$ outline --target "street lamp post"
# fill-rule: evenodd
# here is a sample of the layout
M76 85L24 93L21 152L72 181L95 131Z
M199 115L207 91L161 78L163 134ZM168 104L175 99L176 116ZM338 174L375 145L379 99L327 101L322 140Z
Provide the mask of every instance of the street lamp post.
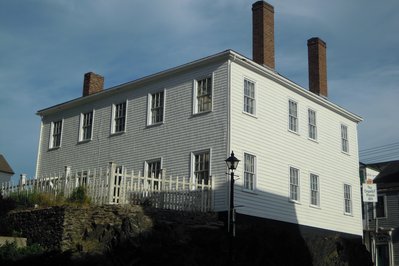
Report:
M230 178L231 176L230 183L230 206L229 210L230 214L229 219L229 232L231 237L235 237L235 227L234 206L234 172L236 169L240 160L239 160L234 156L234 152L232 150L230 157L225 160L227 166L230 171Z

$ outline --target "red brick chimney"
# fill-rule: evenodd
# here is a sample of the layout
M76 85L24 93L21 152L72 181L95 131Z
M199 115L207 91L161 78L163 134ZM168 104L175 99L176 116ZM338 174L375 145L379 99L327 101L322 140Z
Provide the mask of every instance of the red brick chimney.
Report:
M102 76L92 72L89 72L84 75L83 94L83 96L87 96L101 91L103 90L104 81L104 77L102 77Z
M310 39L307 41L308 49L308 58L309 80L309 90L312 92L321 96L328 97L327 78L326 51L326 43L319 38L315 37Z
M274 42L274 7L264 1L258 1L252 5L253 31L253 59L256 63L267 66L274 69L275 67Z

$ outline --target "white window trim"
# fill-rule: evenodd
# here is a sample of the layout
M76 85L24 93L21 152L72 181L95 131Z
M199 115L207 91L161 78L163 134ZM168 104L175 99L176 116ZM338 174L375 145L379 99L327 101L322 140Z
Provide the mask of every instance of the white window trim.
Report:
M147 126L151 126L160 125L165 123L165 114L166 96L166 89L162 89L164 90L155 91L151 93L148 93L147 100ZM152 114L151 110L152 106L152 95L161 92L163 92L163 105L162 109L163 113L163 118L161 122L152 123Z
M160 161L160 169L162 173L163 165L163 158L161 157L153 159L145 160L144 165L144 176L147 177L148 175L148 167L149 163Z
M193 105L192 112L193 110L193 115L196 115L208 113L213 111L214 105L214 74L212 71L212 73L207 75L201 76L200 77L193 80L192 89L193 99L192 101ZM211 109L206 111L203 111L199 112L198 110L197 91L198 81L204 79L209 78L210 76L211 80Z
M297 203L300 204L301 196L301 172L299 168L295 166L291 165L289 165L288 170L288 197L289 201L293 203ZM291 168L298 170L298 189L297 194L298 194L297 198L298 198L297 200L291 199Z
M196 184L197 180L195 180L195 173L194 175L195 169L195 155L204 153L208 152L209 154L209 176L211 180L212 174L211 170L212 168L212 149L208 148L210 149L204 149L191 152L190 157L190 179L193 184ZM209 181L213 182L212 180Z
M287 114L288 122L287 127L289 132L299 135L299 105L298 101L295 100L291 98L288 98ZM296 103L296 131L292 130L290 127L290 102L292 102Z
M316 142L318 141L318 131L317 120L318 122L317 116L317 112L316 110L312 108L308 108L308 115L307 113L308 117L308 139ZM311 124L309 122L309 111L310 111L314 112L315 122L315 124L313 125L315 128L315 138L311 138L310 135L310 126Z
M57 120L51 122L50 127L49 145L49 150L56 149L60 148L62 145L63 134L64 128L64 118ZM61 126L60 141L60 145L54 147L53 144L53 139L54 123L61 121Z
M353 198L352 185L350 184L344 183L343 186L343 201L344 215L353 216ZM349 186L350 190L350 212L346 212L346 205L345 190L345 186Z
M345 123L340 123L340 136L341 152L345 154L349 155L350 151L349 145L350 147L349 136L349 129L348 125L344 124ZM343 140L344 140L342 136L343 131L342 130L343 125L346 129L346 138L347 146L346 144L347 150L346 152L343 148Z
M309 202L311 207L320 208L321 189L320 188L320 175L313 172L310 172L309 175ZM317 183L318 187L317 188L317 205L313 204L312 203L312 188L311 177L312 175L317 176Z
M381 195L377 195L377 200L379 196L380 197L384 197L384 212L385 216L381 217L377 217L376 203L373 203L373 218L376 219L384 219L388 218L387 207L387 198L386 194L379 194Z
M112 104L112 108L111 123L111 130L110 134L113 135L117 135L122 134L126 132L127 125L128 109L128 100L124 100L126 101L122 101L115 103ZM125 126L123 131L121 131L115 132L115 121L116 105L120 104L122 103L126 103L125 112Z
M248 115L251 116L256 117L256 111L257 103L256 98L257 100L257 95L256 82L250 78L244 77L243 82L243 113ZM253 107L253 113L252 113L245 111L245 96L246 98L245 91L245 81L247 81L253 83L254 87Z
M248 152L244 152L242 156L244 156L241 158L244 158L243 163L243 167L242 174L243 178L242 179L242 190L246 192L256 192L257 188L257 156L252 153ZM246 154L254 157L254 174L253 185L253 189L251 189L245 188L245 156Z
M79 135L78 142L88 142L92 140L93 138L94 120L95 115L95 111L94 109L92 110L87 112L83 112L80 114L79 129ZM92 112L92 116L91 133L91 138L89 139L83 139L83 130L84 114L89 113Z

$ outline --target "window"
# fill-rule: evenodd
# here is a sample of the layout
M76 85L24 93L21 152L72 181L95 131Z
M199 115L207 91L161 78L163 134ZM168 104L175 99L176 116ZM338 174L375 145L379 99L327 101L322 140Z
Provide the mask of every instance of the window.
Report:
M347 153L348 152L349 152L348 134L348 131L347 126L343 125L341 125L341 139L342 147L342 151Z
M299 170L295 168L291 167L290 168L290 200L297 201L299 201Z
M159 180L161 176L161 160L159 159L157 160L147 161L146 163L146 167L147 177L152 178L151 181L149 181L151 188L156 190L161 189Z
M210 111L212 110L212 77L208 77L203 79L197 80L195 80L194 84L195 100L194 113L200 113Z
M382 196L378 196L377 200L378 200L375 204L375 217L378 218L382 218L386 217L385 196L381 195Z
M120 103L113 106L113 120L112 133L116 133L123 132L125 131L126 117L126 102L122 102L124 103Z
M90 112L81 114L80 121L80 130L79 141L91 140L92 136L93 115L93 111Z
M253 82L246 80L244 80L244 112L255 115L255 85Z
M351 185L345 184L344 185L344 203L345 213L348 214L352 214L352 202L351 189Z
M255 169L255 156L248 154L244 153L244 189L251 190L255 190L255 182L256 178Z
M311 196L310 200L310 204L314 206L319 206L319 178L318 176L314 174L310 174L310 196Z
M162 123L164 119L164 92L162 91L163 92L152 93L154 94L149 94L149 115L148 124L153 125L151 124L155 124Z
M313 140L315 140L317 139L317 135L316 118L316 113L314 110L308 109L308 137Z
M194 154L194 177L198 184L201 184L204 180L204 184L208 184L209 180L210 172L210 155L208 151L207 152L203 152Z
M293 131L294 132L298 132L298 125L297 108L297 104L295 101L289 100L289 130Z
M62 128L62 120L58 120L60 121L52 122L51 127L50 145L50 148L57 148L61 146Z

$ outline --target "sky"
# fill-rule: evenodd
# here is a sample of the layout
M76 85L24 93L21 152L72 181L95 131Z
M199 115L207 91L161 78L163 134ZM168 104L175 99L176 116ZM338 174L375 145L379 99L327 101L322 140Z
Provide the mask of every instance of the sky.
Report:
M105 89L230 49L250 58L252 57L252 1L240 0L32 0L0 0L0 154L4 155L17 176L24 172L30 177L34 176L39 138L40 117L36 115L36 111L82 96L83 74L91 71L105 76ZM362 117L364 121L358 126L359 150L372 153L368 160L384 160L399 159L399 65L399 15L399 0L372 0L269 0L275 11L275 35L276 69L279 73L305 88L308 89L307 40L312 37L319 37L327 43L327 61L329 100ZM378 154L379 149L387 154Z

